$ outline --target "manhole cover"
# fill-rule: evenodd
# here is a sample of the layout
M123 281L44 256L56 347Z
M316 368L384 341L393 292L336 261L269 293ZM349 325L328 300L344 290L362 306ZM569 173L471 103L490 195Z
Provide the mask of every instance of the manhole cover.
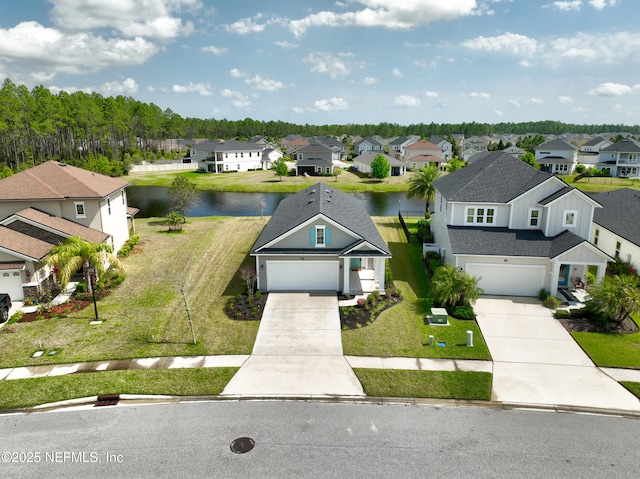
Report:
M248 452L254 448L255 442L252 438L246 437L243 437L236 439L232 442L230 447L232 452L237 453L235 454L240 454Z

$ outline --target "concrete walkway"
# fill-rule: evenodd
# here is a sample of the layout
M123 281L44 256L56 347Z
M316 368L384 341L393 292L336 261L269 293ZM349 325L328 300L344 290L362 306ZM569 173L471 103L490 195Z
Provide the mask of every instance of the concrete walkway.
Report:
M333 293L269 293L252 354L222 392L222 396L266 396L270 397L303 396L344 396L363 397L365 392L343 354L337 296Z
M640 411L640 401L609 375L597 368L565 329L536 298L482 297L475 305L479 326L494 360L493 375L492 400L501 402L512 403L569 406Z

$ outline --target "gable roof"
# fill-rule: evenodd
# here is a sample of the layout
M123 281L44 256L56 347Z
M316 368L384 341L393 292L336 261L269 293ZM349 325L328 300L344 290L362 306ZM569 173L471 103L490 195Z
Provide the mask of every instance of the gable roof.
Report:
M615 143L607 147L600 150L600 151L611 152L640 152L640 142L637 141L631 138L626 138Z
M592 138L586 142L581 146L585 147L596 146L603 142L606 142L607 140L601 136L597 136L593 138Z
M556 138L539 145L535 150L568 150L573 151L578 150L578 148L564 140Z
M488 227L449 226L448 230L451 243L452 253L457 255L464 254L475 255L537 257L554 258L582 243L586 243L586 240L566 230L554 237L546 237L541 230L521 230L504 228Z
M49 161L0 180L0 201L58 200L75 199L102 199L117 191L126 187L130 184L118 178L114 178L55 161Z
M41 261L51 250L53 245L49 243L3 226L0 226L0 250L4 250L10 253L14 253L18 255L23 256L36 261Z
M441 151L441 149L439 146L432 143L424 140L420 140L405 147L405 150L431 149Z
M354 163L358 162L370 165L374 158L381 155L387 160L390 166L403 166L404 164L403 162L386 154L381 151L376 151L368 150L363 152L358 156L353 158Z
M332 188L320 182L282 200L278 205L273 215L259 236L251 252L253 254L279 237L319 215L323 216L333 221L379 249L386 254L390 254L389 250L362 203L353 196Z
M447 201L462 202L476 202L507 203L540 184L551 179L556 179L551 174L540 171L507 153L503 152L495 152L468 165L459 170L444 176L435 181L434 185Z
M635 244L640 246L640 224L637 220L640 215L640 192L627 188L623 188L609 192L589 195L601 204L603 208L594 210L594 215L593 222L609 230L623 238Z

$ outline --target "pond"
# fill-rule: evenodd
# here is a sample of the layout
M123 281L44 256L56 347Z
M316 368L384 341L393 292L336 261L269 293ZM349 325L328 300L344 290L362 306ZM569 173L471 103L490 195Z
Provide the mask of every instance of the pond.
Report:
M202 216L249 216L272 215L280 201L291 194L285 193L244 193L201 191L198 204L187 212L187 216L195 217ZM397 216L399 208L404 214L420 216L424 211L424 204L423 200L408 199L405 192L380 193L376 192L353 193L362 201L368 213L372 216ZM140 209L139 218L160 217L167 216L170 212L168 188L151 186L129 186L127 190L128 205ZM260 198L264 199L263 211L261 211Z

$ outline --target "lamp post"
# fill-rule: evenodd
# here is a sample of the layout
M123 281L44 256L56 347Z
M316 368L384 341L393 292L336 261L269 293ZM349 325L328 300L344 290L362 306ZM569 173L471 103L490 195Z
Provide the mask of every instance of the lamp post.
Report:
M93 301L94 305L95 316L95 320L97 321L99 320L95 291L96 280L95 282L96 274L96 270L95 266L91 265L88 267L89 272L91 285Z

